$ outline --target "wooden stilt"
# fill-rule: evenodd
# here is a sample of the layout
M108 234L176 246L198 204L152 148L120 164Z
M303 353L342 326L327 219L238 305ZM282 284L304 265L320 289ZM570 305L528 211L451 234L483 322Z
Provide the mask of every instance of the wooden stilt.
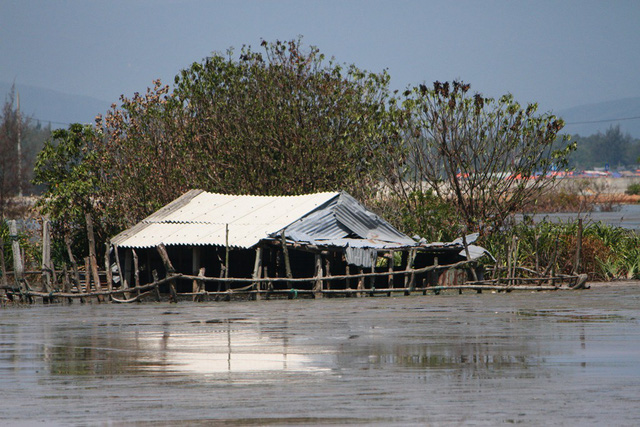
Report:
M32 302L31 298L27 297L28 285L24 277L24 266L22 260L22 254L18 238L17 225L15 220L11 220L9 223L10 235L12 242L12 249L14 269L14 279L16 283L16 287L20 289L23 301L27 302Z
M154 288L156 299L159 303L161 301L161 297L160 293L159 288L160 287L156 286ZM152 270L152 274L153 282L156 283L159 281L157 270L153 269L155 270Z
M358 278L357 289L359 292L356 293L356 297L362 297L363 295L361 291L363 291L365 287L365 282L364 284L365 278L362 276ZM363 274L364 269L361 267L358 268L358 274Z
M46 291L50 293L53 292L51 268L51 258L50 235L49 228L50 224L48 220L43 219L42 228L42 270L44 286Z
M285 231L282 232L281 240L281 244L283 252L285 267L286 278L292 278L292 273L289 254L286 242L285 233ZM289 288L291 288L291 286L289 283Z
M255 291L255 299L257 300L261 299L261 282L257 280L261 278L262 266L262 255L263 249L260 245L256 247L255 256L254 267L252 275L252 278L256 280L253 284L253 287Z
M1 283L3 288L2 292L0 292L0 296L7 293L8 283L7 276L7 272L5 262L4 245L4 241L0 236L0 274L2 275L0 283Z
M171 262L168 256L165 246L161 244L156 247L159 254L162 260L168 275L173 275L176 271ZM175 280L170 280L169 285L171 296L171 302L177 303L178 301L177 294L175 286Z
M127 289L129 288L127 279L126 278L123 270L121 266L119 255L119 250L117 246L114 246L114 251L117 269L120 280L120 288L123 289ZM125 299L130 299L131 297L130 293L125 293Z
M111 246L109 242L105 242L105 268L106 278L107 290L111 292L113 289L113 277L111 268L110 257L110 248Z
M71 242L69 234L65 234L65 245L67 250L67 254L71 263L72 268L73 272L73 280L76 287L78 293L82 293L80 276L78 266L72 251L71 246ZM79 302L84 303L85 301L82 297Z
M136 288L140 286L139 269L139 263L137 254L135 250L136 249L131 249L133 258L134 268L134 285ZM140 290L135 291L138 297L140 294Z
M388 287L393 289L394 285L394 278L392 272L393 274L394 268L394 255L395 251L391 250L387 255L388 263L388 270L390 274L389 273L388 282Z
M329 256L328 254L325 258L325 272L324 276L326 277L330 277L331 275L331 265ZM328 290L332 289L331 288L331 281L327 279L325 288Z
M578 227L576 239L576 253L573 271L572 274L578 274L580 266L581 261L582 243L583 225L582 218L578 218Z
M100 292L102 290L101 287L100 280L98 272L98 265L97 261L95 240L94 233L93 222L92 217L90 213L86 213L85 216L87 229L87 233L89 248L89 253L90 269L92 277L96 291ZM98 302L100 299L98 297Z
M323 296L322 292L323 288L323 283L322 276L323 278L322 268L322 259L321 254L317 253L315 255L315 271L314 276L315 280L314 289L314 298L322 298Z

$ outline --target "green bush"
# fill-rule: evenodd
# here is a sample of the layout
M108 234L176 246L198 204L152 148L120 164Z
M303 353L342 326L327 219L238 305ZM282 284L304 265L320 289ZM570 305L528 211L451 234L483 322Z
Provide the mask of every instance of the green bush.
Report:
M640 195L640 183L633 183L629 185L626 190L625 193L629 195Z

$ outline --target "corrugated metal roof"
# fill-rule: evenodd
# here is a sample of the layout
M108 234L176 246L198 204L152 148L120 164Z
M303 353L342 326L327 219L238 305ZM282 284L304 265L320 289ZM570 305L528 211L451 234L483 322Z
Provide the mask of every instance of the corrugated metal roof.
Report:
M135 226L114 237L111 242L116 246L138 248L158 246L161 242L166 245L226 245L226 225L229 229L229 246L247 248L253 246L261 240L278 231L337 197L340 193L321 193L297 196L244 196L209 193L199 190L192 190L151 215Z
M414 240L397 230L386 221L367 209L355 199L347 193L341 192L338 198L333 199L323 208L291 224L286 230L286 235L293 240L300 240L306 236L316 241L325 240L328 245L332 245L332 241L336 241L354 236L363 239L367 239L383 242L412 246L416 244ZM337 247L343 243L336 243Z

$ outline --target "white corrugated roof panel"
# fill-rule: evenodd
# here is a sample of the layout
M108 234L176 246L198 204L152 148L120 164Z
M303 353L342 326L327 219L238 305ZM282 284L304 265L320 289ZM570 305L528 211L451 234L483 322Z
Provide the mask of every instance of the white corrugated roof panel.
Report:
M112 239L113 244L123 247L152 247L162 243L166 245L226 245L226 225L229 227L229 246L246 248L251 247L269 235L280 230L341 194L336 192L294 196L247 196L227 195L202 192L190 192L188 197L183 199L183 205L176 208L154 213L133 228L125 231Z

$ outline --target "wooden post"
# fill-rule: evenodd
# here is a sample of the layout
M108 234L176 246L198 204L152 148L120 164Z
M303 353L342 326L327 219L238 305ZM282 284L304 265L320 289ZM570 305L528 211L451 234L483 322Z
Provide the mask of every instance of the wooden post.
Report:
M198 285L197 292L201 293L200 292L204 293L205 291L205 284L204 280L198 280ZM201 267L198 273L198 277L204 278L205 276L205 267ZM204 301L204 295L199 295L197 301Z
M119 256L119 251L118 247L114 245L114 253L116 262L116 266L120 280L120 288L123 289L128 289L128 282L125 277L124 271L122 269ZM125 298L130 300L131 296L126 293L125 292Z
M82 293L80 280L80 276L77 263L74 256L72 251L71 246L70 236L66 233L64 238L68 256L71 263L74 275L73 276L76 288L78 293ZM84 303L84 299L81 298L79 302Z
M155 269L153 270L152 271L152 278L154 283L159 281L159 279L157 271ZM160 302L161 300L160 292L159 290L159 286L155 286L154 288L157 301Z
M138 257L136 252L133 248L131 249L132 253L134 266L134 283L136 288L140 286L139 269L139 264ZM138 288L136 291L137 296L141 295L140 294L140 290Z
M411 271L408 278L408 283L407 278L405 275L405 295L409 295L415 288L415 272ZM407 268L413 270L415 261L416 254L416 250L412 249L409 254Z
M94 232L92 218L90 213L86 213L85 216L86 221L89 244L89 257L91 274L93 279L96 291L101 291L101 287L100 280L98 272L98 266L96 253Z
M228 278L229 276L229 228L228 224L225 224L225 276L223 277ZM226 285L226 286L228 290L228 281Z
M111 246L109 242L105 242L105 267L107 287L107 288L110 293L113 289L113 277L111 268L110 257L110 250Z
M44 283L46 291L50 293L53 292L52 280L51 271L51 260L50 239L49 224L50 226L49 220L43 219L42 228L42 271Z
M261 284L259 280L261 276L262 264L262 249L261 245L256 247L255 256L254 267L253 271L252 278L256 280L253 284L253 286L256 292L255 295L255 299L258 300L262 298L260 294L261 290Z
M432 283L435 287L438 283L438 278L439 280L438 274L438 270L437 268L439 264L439 260L438 257L434 257L434 267L436 267L432 272L433 276L432 277ZM440 291L435 289L434 294L439 296L440 292Z
M321 254L317 253L315 255L315 271L314 275L315 279L314 290L314 298L322 298L323 296L322 292L323 288L323 283L322 276L323 278L322 266L322 259Z
M358 278L357 289L359 291L363 291L365 286L364 287L364 282L365 278L361 276L361 277ZM364 271L362 267L359 267L358 270L358 274L363 274L363 270ZM363 296L362 292L357 292L356 295L358 298Z
M196 275L199 274L200 267L201 261L201 251L199 246L192 246L192 274ZM194 279L192 282L192 291L194 294L191 300L195 302L200 300L200 295L194 295L200 291L200 281Z
M350 266L347 262L346 266L345 271L346 276L350 276ZM346 280L346 289L351 289L351 280L352 279L348 278ZM349 296L351 296L351 294L346 294Z
M330 260L328 254L325 258L325 277L330 277L331 275L330 270L331 272L331 265ZM331 282L332 281L328 280L326 282L326 289L329 290L331 289Z
M0 272L2 275L1 283L4 289L4 291L0 293L0 295L8 293L7 292L6 288L8 287L7 274L4 255L4 242L2 238L0 236Z
M228 222L225 226L225 261L224 274L224 278L229 278L229 269L230 265L229 260L230 251L229 244L229 227ZM224 289L229 292L230 287L230 283L226 280L224 283ZM229 301L231 297L229 293L225 298Z
M284 258L286 277L288 278L292 278L292 273L289 254L285 236L285 230L283 230L281 237L281 242ZM291 288L291 284L289 281L288 284L289 288Z
M172 275L175 273L175 269L172 264L169 258L164 244L157 245L157 250L162 260L168 275ZM175 290L175 280L170 280L169 285L171 296L171 302L178 303L176 288Z
M578 225L576 247L576 254L573 272L574 275L578 273L581 261L582 242L583 226L582 218L578 218Z
M84 259L85 271L85 293L89 293L91 290L91 282L90 265L90 261L89 257L85 257Z
M71 291L71 287L70 274L67 268L66 263L63 263L62 267L63 267L62 273L63 275L63 292L68 293L72 292ZM68 302L70 305L73 301L73 299L72 298L67 298Z
M392 272L393 274L394 268L394 258L395 250L390 250L387 257L388 261L388 270L390 274L389 273L388 280L388 287L393 289L394 285L394 278Z
M15 220L11 220L9 223L10 235L12 242L12 249L14 269L14 279L18 288L19 288L23 298L23 300L31 302L31 299L26 297L26 293L29 289L24 278L24 266L23 266L21 250L18 238L17 225Z

